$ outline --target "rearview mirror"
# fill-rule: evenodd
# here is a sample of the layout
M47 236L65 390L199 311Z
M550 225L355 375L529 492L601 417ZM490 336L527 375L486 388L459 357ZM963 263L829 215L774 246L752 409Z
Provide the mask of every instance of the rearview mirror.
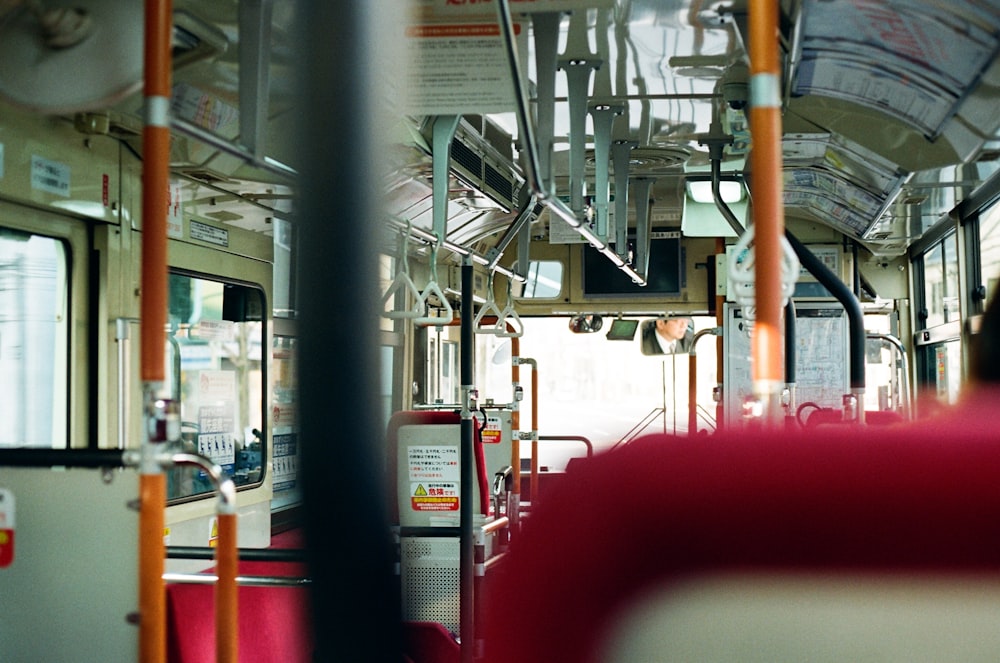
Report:
M603 325L603 319L601 315L597 314L581 314L573 317L569 323L569 329L574 333L594 333L600 330Z
M646 355L686 354L692 349L694 337L693 319L683 316L662 316L662 317L643 321L640 326L641 338L641 352Z

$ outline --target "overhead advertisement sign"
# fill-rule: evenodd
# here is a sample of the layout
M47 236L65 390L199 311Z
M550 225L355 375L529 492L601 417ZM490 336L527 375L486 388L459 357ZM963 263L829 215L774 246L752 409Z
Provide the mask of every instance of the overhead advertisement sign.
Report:
M408 69L405 109L415 115L460 115L476 113L501 113L515 111L514 83L506 50L498 22L434 22L405 26L405 57ZM519 54L526 53L525 30L520 23L513 25Z
M463 19L477 18L484 20L497 20L497 3L493 0L414 0L413 5L417 14L427 18L436 19L459 17ZM508 0L508 7L515 20L519 14L547 12L567 12L575 10L585 10L595 8L611 8L615 6L615 0Z
M402 90L404 111L416 115L454 115L515 112L514 87L507 50L499 27L496 3L492 0L416 0L410 23L403 28L405 48L402 53L407 68L406 89ZM508 5L513 19L514 35L522 81L527 81L528 41L528 14L539 12L565 12L614 7L614 0L510 0Z

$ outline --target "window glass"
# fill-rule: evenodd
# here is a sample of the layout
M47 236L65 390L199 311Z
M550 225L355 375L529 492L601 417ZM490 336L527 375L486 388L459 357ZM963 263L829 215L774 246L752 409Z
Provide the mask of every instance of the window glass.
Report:
M563 266L560 261L530 261L526 280L521 297L526 298L537 298L541 299L558 297L562 290Z
M979 243L982 269L981 282L987 289L985 301L990 301L1000 278L1000 204L995 204L980 215L979 224Z
M957 239L954 232L925 253L923 259L925 280L924 285L924 303L927 313L925 327L932 327L959 319L959 272L957 252Z
M641 351L641 336L637 332L632 340L608 340L609 320L598 333L572 333L568 317L539 318L523 317L524 335L517 339L487 334L476 334L477 356L475 383L479 391L479 402L512 403L519 397L521 431L528 430L532 421L533 385L537 378L538 428L543 436L586 435L595 453L612 448L621 441L642 433L665 432L684 434L688 429L689 358L685 354L646 356ZM713 388L718 384L715 360L697 361L697 401L707 407L698 414L699 429L714 428ZM586 454L586 446L577 440L544 440L538 447L540 465L556 470L564 468L570 457ZM537 361L538 375L532 377L530 366L520 365L518 381L523 391L517 398L513 393L512 354ZM693 316L695 331L716 326L715 317ZM530 457L533 444L520 443L521 459ZM703 339L705 354L714 352L715 339Z
M58 240L0 228L0 417L4 423L0 428L0 447L29 447L52 448L67 446L68 334L68 257L64 244Z
M380 411L383 417L382 421L387 424L393 410L393 404L397 396L394 392L396 385L402 386L402 379L394 378L394 369L396 362L396 349L390 345L380 345Z
M169 282L169 316L167 373L174 395L179 394L182 425L182 439L188 451L197 452L211 459L239 487L261 481L264 467L264 383L262 350L264 346L263 295L258 289L172 273ZM213 490L209 477L201 470L185 466L172 471L168 483L168 498L173 499L190 497Z
M957 402L961 384L961 343L956 340L936 345L932 347L934 366L934 393L939 403L944 404L953 404Z
M864 397L866 411L892 411L901 412L907 398L906 394L904 357L897 351L893 343L883 338L866 338L866 383ZM864 319L865 330L869 334L891 335L892 322L890 316L885 314L865 314Z
M277 509L301 503L301 488L297 476L300 454L298 433L297 400L298 376L297 338L275 335L273 343L272 369L273 375L272 418L273 454L272 462L273 474L272 480L273 488L272 509Z
M427 351L426 378L427 382L424 386L424 391L430 402L447 403L458 403L460 398L459 363L458 343L443 337L442 328L438 327L436 334L428 335Z
M405 300L405 294L412 291L407 286L413 282L409 277L408 273L396 275L395 259L380 253L378 263L378 269L380 290L383 294L382 312L399 311L405 310L408 304ZM394 320L382 315L380 319L380 328L392 332Z
M960 320L958 241L957 234L953 233L942 241L944 248L944 268L945 288L941 305L941 314L945 322L951 322Z

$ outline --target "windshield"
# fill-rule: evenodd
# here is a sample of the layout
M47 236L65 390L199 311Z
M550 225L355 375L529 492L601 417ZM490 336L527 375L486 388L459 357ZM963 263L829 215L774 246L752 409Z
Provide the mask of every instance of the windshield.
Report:
M604 332L574 335L569 328L569 318L554 318L522 318L525 333L518 340L520 357L537 362L538 392L539 463L554 470L564 467L569 457L585 454L586 448L579 442L544 441L545 436L582 435L593 443L595 453L612 447L622 439L638 433L663 432L685 434L688 428L688 393L689 355L647 356L641 352L639 334L631 340L609 340ZM478 378L481 388L480 399L492 398L498 404L512 401L510 355L512 339L478 334L480 366L487 374ZM699 341L697 394L701 403L712 403L712 390L717 381L714 341L713 337ZM531 366L522 365L519 380L524 390L524 398L520 406L522 432L531 429ZM696 330L716 326L714 317L693 317ZM530 457L530 443L521 443L521 458Z

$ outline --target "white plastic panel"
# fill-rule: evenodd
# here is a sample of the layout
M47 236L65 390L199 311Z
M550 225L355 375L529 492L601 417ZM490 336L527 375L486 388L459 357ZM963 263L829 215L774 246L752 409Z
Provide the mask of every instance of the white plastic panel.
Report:
M110 470L111 481L106 483L99 470L76 469L59 471L46 469L0 468L0 487L13 496L15 516L14 557L9 567L0 569L0 659L7 663L78 663L84 661L138 661L138 626L128 623L128 616L138 610L138 513L126 505L138 497L138 475L132 470Z

